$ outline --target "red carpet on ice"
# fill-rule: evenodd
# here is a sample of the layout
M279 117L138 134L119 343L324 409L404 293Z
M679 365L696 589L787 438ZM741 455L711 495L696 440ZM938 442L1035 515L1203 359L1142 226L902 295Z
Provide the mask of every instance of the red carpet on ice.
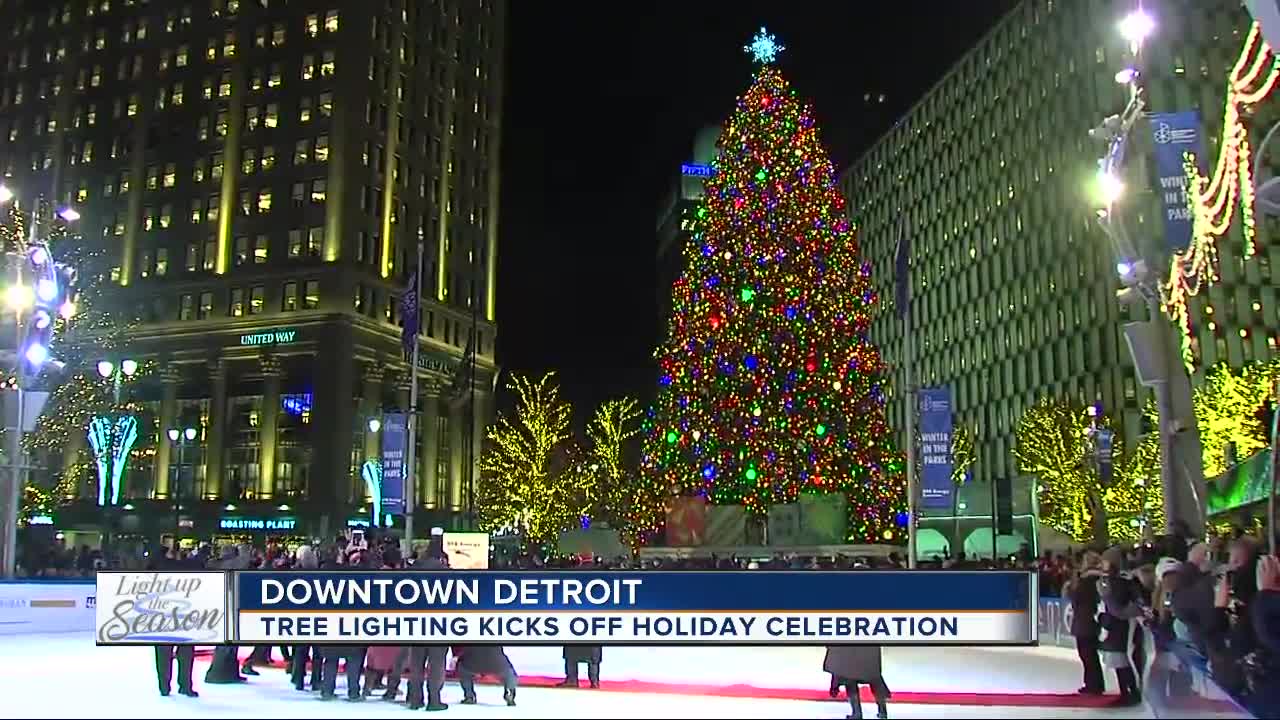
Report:
M707 684L645 681L635 680L602 680L599 692L640 693L671 695L693 695L718 697L816 701L833 701L825 688L781 688L761 687L745 684ZM976 706L1097 708L1107 706L1115 696L1102 697L1055 693L973 693L905 691L893 693L891 702L898 703L928 705L953 705ZM520 675L519 681L522 686L547 688L554 687L564 679L558 676ZM870 703L875 700L865 685L861 690L863 702ZM208 659L212 651L197 652L197 662ZM284 666L282 662L277 662L272 666L282 670ZM588 692L583 678L580 692ZM842 696L838 701L845 702Z

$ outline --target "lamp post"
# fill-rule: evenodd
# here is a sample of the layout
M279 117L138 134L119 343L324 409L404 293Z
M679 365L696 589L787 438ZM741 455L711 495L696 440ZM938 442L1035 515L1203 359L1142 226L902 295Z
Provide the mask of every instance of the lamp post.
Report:
M1193 535L1199 535L1204 525L1202 502L1198 488L1201 471L1193 472L1199 465L1199 451L1187 451L1188 465L1185 476L1179 472L1175 445L1180 434L1198 440L1193 418L1184 423L1178 417L1190 413L1190 382L1180 360L1171 351L1169 330L1161 302L1159 279L1149 268L1141 252L1129 234L1120 202L1124 199L1130 134L1146 114L1146 100L1140 63L1143 44L1155 29L1154 19L1139 6L1119 22L1119 31L1127 42L1133 65L1116 73L1115 81L1126 88L1128 99L1122 113L1105 118L1100 126L1089 131L1090 136L1106 145L1106 152L1098 162L1096 219L1111 244L1121 288L1117 296L1122 303L1143 303L1149 320L1126 324L1123 329L1141 382L1153 389L1159 414L1160 468L1167 531L1171 532L1184 523Z
M89 439L95 457L99 479L98 504L105 508L103 540L104 550L109 546L114 527L114 507L120 498L128 456L137 435L137 424L135 419L121 414L119 408L124 380L136 374L138 370L138 363L131 359L124 359L118 363L105 359L98 362L96 368L100 378L111 381L113 402L111 413L108 417L97 416L90 422Z
M39 375L51 361L58 368L62 364L51 358L50 345L55 327L54 316L57 312L69 318L73 310L67 290L70 280L64 273L66 268L54 262L50 249L39 233L42 203L38 201L32 210L26 239L16 238L11 246L3 249L11 273L10 282L4 293L5 304L14 318L14 355L13 360L15 404L14 423L10 433L8 488L3 516L4 534L0 537L1 575L12 578L16 570L18 516L26 465L23 448L24 422L27 413L25 392L27 379ZM0 206L15 201L15 193L9 188L0 184ZM79 214L70 208L58 213L66 223L79 219ZM30 287L24 279L28 273L32 276ZM63 313L60 306L72 308Z
M179 549L181 534L181 525L180 516L182 496L182 473L185 463L185 449L188 443L194 441L198 433L195 427L187 427L183 429L171 428L167 430L168 439L177 445L178 453L178 460L173 479L171 483L174 507L174 535L173 550L176 556Z

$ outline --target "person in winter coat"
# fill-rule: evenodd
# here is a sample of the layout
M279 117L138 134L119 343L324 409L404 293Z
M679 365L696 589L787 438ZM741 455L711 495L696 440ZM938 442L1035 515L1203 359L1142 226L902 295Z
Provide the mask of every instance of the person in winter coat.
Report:
M1206 653L1211 644L1212 626L1215 615L1214 606L1214 594L1217 579L1213 559L1208 544L1200 543L1188 550L1188 559L1180 567L1173 599L1174 616L1188 632L1191 640L1202 653Z
M1258 590L1251 608L1251 615L1258 643L1274 655L1280 656L1280 560L1274 556L1264 556L1259 560L1256 574Z
M1083 669L1083 685L1077 692L1088 695L1102 695L1105 691L1105 682L1099 655L1099 637L1100 629L1096 618L1099 601L1097 583L1102 574L1099 568L1100 557L1091 551L1084 554L1079 573L1064 586L1064 595L1069 599L1072 613L1070 628Z
M155 655L155 665L160 695L167 696L171 694L173 663L176 657L178 669L177 681L179 694L192 698L199 697L193 686L194 645L158 645L154 647ZM157 560L150 569L160 571L176 571L187 569L170 551L169 556Z
M447 646L418 646L411 647L409 664L410 672L407 699L409 709L419 709L423 707L423 682L425 677L427 686L426 709L430 711L440 711L448 708L441 698L448 650ZM448 570L448 557L443 548L443 538L433 537L427 548L423 550L418 559L413 566L414 570L430 572Z
M216 648L204 681L209 684L229 684L243 682L247 680L240 672L240 666L238 660L238 646L223 645ZM213 569L226 570L243 570L248 568L251 561L251 548L228 546L222 549L220 556Z
M307 673L308 660L311 664L310 685L312 690L319 691L321 687L321 678L322 660L318 647L310 645L296 645L293 649L290 664L290 674L292 683L296 690L305 691L304 683ZM319 569L318 554L309 544L298 547L296 554L297 561L295 566L297 570L308 571Z
M884 720L888 718L887 703L892 694L883 678L882 665L882 649L878 646L831 646L827 647L822 670L832 674L833 684L844 684L851 709L850 720L856 720L862 718L861 702L859 684L869 684L878 707L877 718Z
M508 706L514 706L518 681L518 677L509 659L501 646L455 646L452 651L457 661L458 680L464 694L462 705L476 704L475 679L477 675L489 675L497 677L501 682L504 688L503 698Z
M346 679L347 700L351 702L361 702L366 698L361 689L361 684L367 650L366 646L333 645L322 647L321 654L323 661L321 672L321 699L326 701L336 698L336 686L339 662L345 662L344 672ZM349 548L345 555L344 566L351 569L362 569L364 561L363 550Z
M383 699L390 701L395 699L398 692L399 680L404 666L407 662L407 648L400 646L373 646L368 649L365 659L365 671L364 694L369 697L376 688L386 687ZM383 548L379 556L383 570L399 570L402 564L399 550L393 547Z
M1120 693L1116 705L1133 706L1142 702L1137 679L1137 672L1132 664L1131 653L1135 623L1143 614L1141 599L1142 595L1140 583L1124 573L1126 560L1124 548L1114 545L1102 555L1102 569L1105 574L1098 582L1099 593L1104 609L1099 618L1099 623L1104 633L1100 646L1104 665L1115 670Z
M556 686L561 687L579 687L578 666L583 663L587 664L588 681L591 688L597 690L600 686L600 670L602 659L602 646L596 645L571 645L563 647L562 655L565 668L565 679Z

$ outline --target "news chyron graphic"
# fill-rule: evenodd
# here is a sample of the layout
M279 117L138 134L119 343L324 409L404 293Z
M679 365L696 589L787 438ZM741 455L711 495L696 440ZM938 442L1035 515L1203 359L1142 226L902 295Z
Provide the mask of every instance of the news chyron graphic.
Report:
M1036 639L1034 575L1028 573L812 572L449 572L311 573L244 572L236 574L235 640L245 643L278 644L395 643L466 644L807 645L840 644L919 645L1032 644Z
M96 644L101 645L214 645L228 642L229 575L219 572L102 572L96 576Z

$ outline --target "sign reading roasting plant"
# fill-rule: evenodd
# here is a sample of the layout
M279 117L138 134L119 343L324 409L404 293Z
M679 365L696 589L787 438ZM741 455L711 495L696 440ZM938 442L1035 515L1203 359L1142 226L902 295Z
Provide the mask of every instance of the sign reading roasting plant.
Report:
M227 596L226 575L220 572L104 572L96 575L96 618L95 640L98 645L164 644L179 645L211 645L224 643L228 640Z

